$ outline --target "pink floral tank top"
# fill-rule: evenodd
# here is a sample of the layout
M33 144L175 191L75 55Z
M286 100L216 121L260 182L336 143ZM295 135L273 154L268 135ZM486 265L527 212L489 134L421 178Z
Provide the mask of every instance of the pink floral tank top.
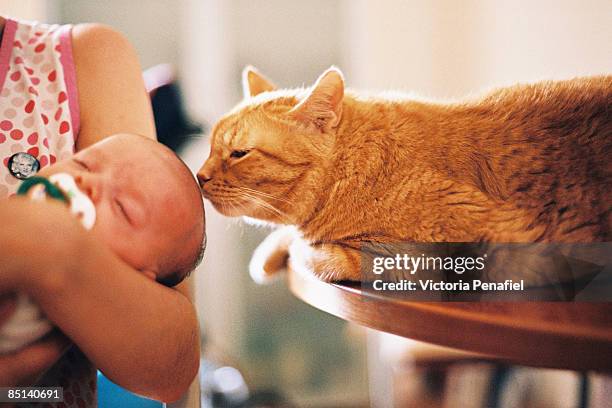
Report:
M15 192L20 182L9 165L10 158L18 153L26 153L37 160L38 167L42 168L73 154L76 136L79 129L79 114L75 70L72 56L70 26L32 24L6 20L0 50L0 156L3 162L0 171L0 200Z
M74 61L72 57L71 26L47 25L6 19L0 46L0 160L0 200L15 193L23 177L33 174L37 170L74 154L75 143L79 130L79 110ZM41 377L38 385L59 386L64 387L64 402L53 404L32 404L37 407L96 407L96 369L77 348L73 347L57 364Z

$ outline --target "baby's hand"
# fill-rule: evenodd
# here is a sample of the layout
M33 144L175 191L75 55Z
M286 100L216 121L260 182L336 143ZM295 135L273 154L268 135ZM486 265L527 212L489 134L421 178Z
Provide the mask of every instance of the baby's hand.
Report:
M296 239L300 239L299 234L296 228L292 226L286 226L278 229L267 236L254 252L249 267L249 271L252 278L256 283L268 283L276 277L280 276L280 273L286 270L289 256L289 247Z

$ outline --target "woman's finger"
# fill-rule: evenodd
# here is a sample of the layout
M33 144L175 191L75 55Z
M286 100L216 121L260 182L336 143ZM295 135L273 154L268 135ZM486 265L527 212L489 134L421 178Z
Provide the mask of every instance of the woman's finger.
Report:
M16 304L16 295L13 293L7 293L5 294L0 294L0 327L10 318L10 316L14 313Z
M58 332L54 333L35 343L13 354L3 355L0 356L0 386L31 385L36 379L56 362L60 358L70 345L69 340L62 334Z

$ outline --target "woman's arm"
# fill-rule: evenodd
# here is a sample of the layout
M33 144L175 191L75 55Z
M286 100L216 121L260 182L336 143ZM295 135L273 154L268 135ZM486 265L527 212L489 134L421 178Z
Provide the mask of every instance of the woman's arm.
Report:
M197 372L199 361L199 332L195 312L189 300L179 292L162 286L148 279L125 264L96 239L95 234L84 230L64 207L55 203L34 203L20 198L0 203L0 248L3 248L0 265L0 293L14 291L26 293L43 309L48 317L112 380L133 391L159 400L170 401L178 399L187 388Z
M30 284L29 293L51 319L68 337L72 339L100 370L112 380L130 390L149 397L165 401L177 400L188 387L197 372L199 361L199 333L197 319L192 305L186 297L177 291L163 286L145 277L125 264L90 234L84 234L79 238L80 256L76 268L59 266L53 279L40 279Z
M77 142L77 151L115 133L132 133L156 139L156 135L151 104L143 82L141 69L136 52L124 36L107 26L99 24L81 24L73 28L73 51L77 74L81 127ZM193 278L189 278L175 288L192 300Z
M121 34L106 26L98 24L82 24L74 27L72 32L73 54L76 70L81 125L76 148L80 150L104 138L117 133L132 133L156 139L156 135L151 105L142 78L141 68L135 51L130 44Z

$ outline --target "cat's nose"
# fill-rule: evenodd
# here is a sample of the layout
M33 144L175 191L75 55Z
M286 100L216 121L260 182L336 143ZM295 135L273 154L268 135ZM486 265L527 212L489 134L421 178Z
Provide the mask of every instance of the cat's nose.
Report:
M202 187L208 182L212 179L212 177L209 173L205 172L200 172L197 174L197 178L199 183Z

